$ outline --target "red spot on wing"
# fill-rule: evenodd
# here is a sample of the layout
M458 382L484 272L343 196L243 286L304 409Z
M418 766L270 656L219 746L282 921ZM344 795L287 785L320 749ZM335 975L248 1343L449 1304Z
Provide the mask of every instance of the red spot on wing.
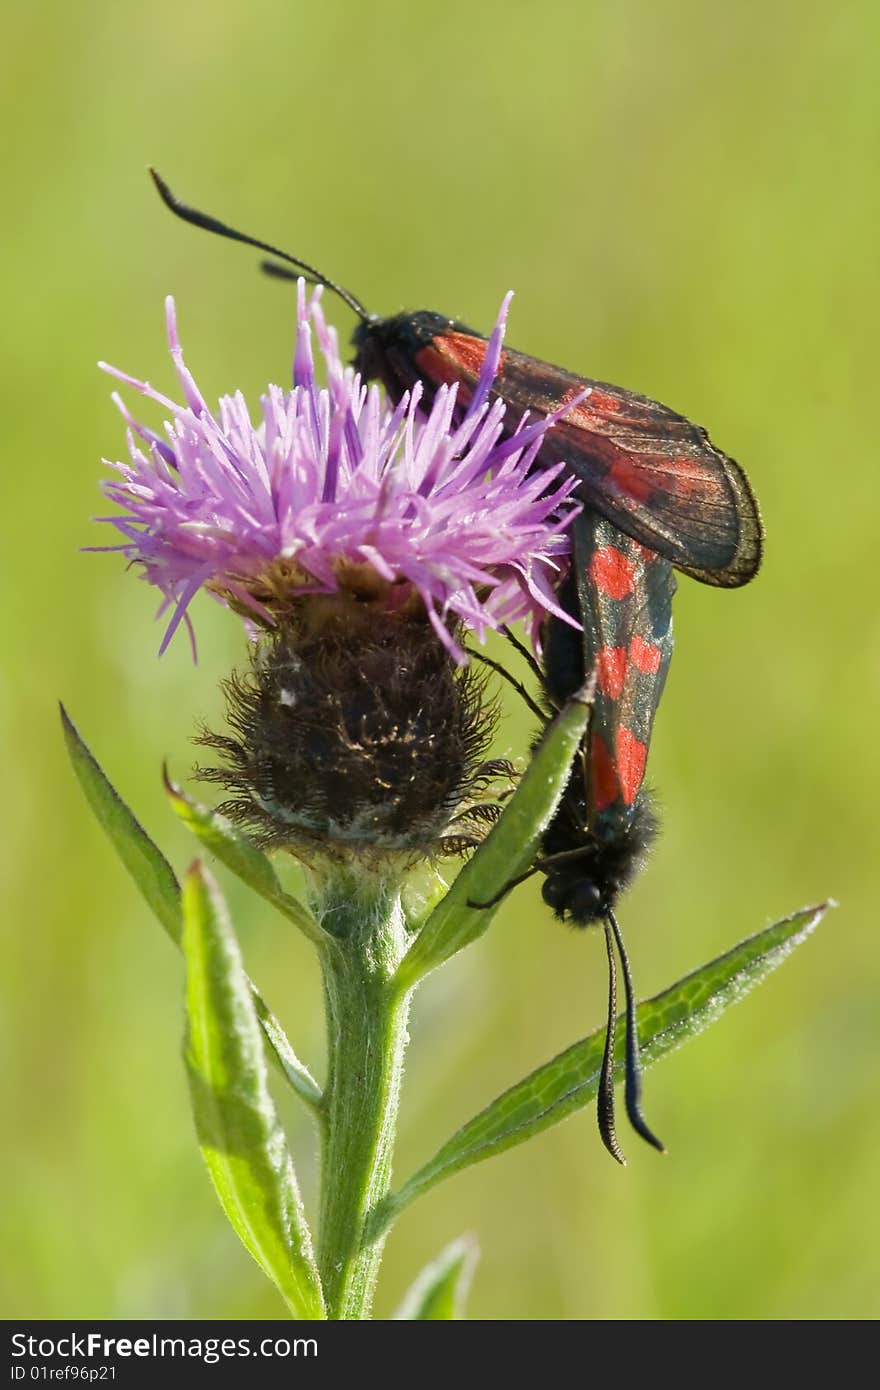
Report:
M622 692L627 664L627 653L624 647L606 647L601 648L596 655L597 681L600 691L610 699L616 701Z
M469 335L455 332L439 333L431 343L419 350L413 357L421 375L435 385L459 383L459 400L464 403L470 400L470 387L475 384L483 365L488 345L486 340Z
M618 453L609 470L609 478L622 492L640 502L648 501L656 489L656 481L649 469L641 463L633 463L625 455Z
M420 375L436 386L453 383L461 380L461 373L460 369L453 359L438 351L432 346L428 346L419 350L414 356L414 360Z
M648 643L638 636L634 636L629 646L629 658L638 670L645 674L656 674L661 664L661 651L656 645Z
M446 332L439 335L434 341L438 351L451 355L466 372L478 376L483 366L488 346L487 340L471 335L455 332ZM503 370L504 354L502 350L499 366L499 372Z
M660 558L657 551L651 549L635 541L631 541L630 544L633 554L639 557L645 565L651 564Z
M647 755L647 746L637 739L625 726L621 726L617 738L618 763L617 774L624 801L628 805L632 805L642 785Z
M695 454L679 456L665 461L665 470L668 475L667 488L683 501L689 500L712 499L715 505L724 506L729 495L724 475L719 469L713 458L705 459Z
M595 551L590 561L590 576L593 582L602 593L613 599L621 599L632 591L636 570L635 566L615 546L607 545Z
M596 811L601 811L619 799L621 790L615 765L606 743L601 735L593 734L590 743L590 774L592 802Z
M596 422L605 417L619 413L623 404L621 399L596 387L592 387L586 397L565 417L567 421L589 430L595 428ZM582 396L583 385L571 389L562 396L561 404L563 405Z
M620 398L593 386L585 402L594 413L605 415L614 415L621 411L623 403Z

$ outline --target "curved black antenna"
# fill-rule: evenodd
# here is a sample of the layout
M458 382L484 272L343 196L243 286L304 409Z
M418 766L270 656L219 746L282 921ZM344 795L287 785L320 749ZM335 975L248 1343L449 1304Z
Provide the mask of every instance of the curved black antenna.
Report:
M508 880L500 890L489 899L483 902L467 899L467 906L472 909L479 910L487 910L496 906L516 887L527 881L540 871L540 864L536 863L527 871Z
M501 629L503 635L526 662L534 674L543 682L544 675L537 660L521 640L513 633L509 627L505 627Z
M270 277L289 282L295 282L298 277L297 272L275 262L267 260L262 260L259 267L262 272ZM325 283L313 276L305 275L306 280L311 283Z
M613 911L609 908L606 913L606 922L613 932L623 971L626 1001L626 1049L625 1072L625 1099L627 1114L633 1129L646 1141L662 1153L667 1152L662 1142L652 1133L642 1114L640 1105L642 1088L636 1010L630 968L620 929ZM608 939L608 931L606 926L606 942Z
M314 282L323 284L334 293L364 322L370 321L372 317L354 295L305 262L269 244L234 229L211 216L189 207L178 200L162 177L151 165L149 172L162 200L172 213L188 223L215 234L246 244L275 256L295 267Z
M519 681L499 662L485 654L467 646L467 654L473 658L502 676L519 695L532 713L538 717L543 723L547 723L547 713L532 697L523 684Z
M609 987L606 1034L597 1100L598 1127L601 1139L607 1150L622 1166L626 1166L626 1159L621 1149L616 1135L614 1105L614 1050L616 1023L616 969L613 938L611 929L607 923L604 928L609 974Z

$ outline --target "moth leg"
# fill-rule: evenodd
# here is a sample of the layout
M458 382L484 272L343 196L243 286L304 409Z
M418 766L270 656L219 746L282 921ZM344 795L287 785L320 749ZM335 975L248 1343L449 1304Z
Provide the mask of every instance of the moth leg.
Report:
M494 907L506 897L509 892L532 877L541 870L541 863L537 862L532 868L508 881L495 895L485 902L478 902L471 899L467 899L467 906L472 909L485 910Z

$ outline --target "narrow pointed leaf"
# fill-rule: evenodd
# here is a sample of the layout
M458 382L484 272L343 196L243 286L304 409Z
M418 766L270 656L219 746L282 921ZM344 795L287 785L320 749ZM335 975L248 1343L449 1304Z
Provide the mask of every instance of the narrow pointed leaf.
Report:
M528 870L538 853L541 837L558 803L568 779L570 767L590 717L587 694L571 701L548 728L511 800L483 844L459 874L449 892L433 910L400 966L399 980L407 988L485 932L500 902L484 908L518 875Z
M271 1054L278 1063L285 1077L291 1086L307 1104L316 1109L320 1107L323 1099L322 1090L307 1068L296 1055L279 1021L268 1007L254 985L249 981L252 998L257 1018L271 1050Z
M377 1211L372 1234L385 1230L409 1202L456 1172L521 1143L591 1102L597 1094L604 1044L604 1027L563 1052L497 1098L449 1140L438 1153ZM727 953L701 967L637 1009L643 1066L651 1064L700 1032L759 983L811 934L832 902L804 909L743 941ZM623 1037L624 1019L618 1019L618 1042Z
M452 1242L439 1256L421 1272L405 1296L395 1316L395 1320L457 1320L465 1317L465 1306L479 1252L475 1242L465 1237Z
M261 1032L238 945L217 887L197 861L186 877L183 890L184 927L183 942L187 971L186 1001L188 1022L185 1055L194 1114L201 1149L221 1205L241 1241L281 1293L295 1318L322 1318L323 1304L309 1233L289 1151L270 1096Z
M115 790L77 731L62 704L60 710L65 740L74 770L93 811L115 848L122 862L151 909L174 942L180 946L182 927L179 883L168 861Z
M238 877L285 916L317 944L323 940L323 934L316 920L304 905L284 891L269 858L218 812L189 798L166 774L165 784L173 809L209 852L213 854Z
M159 921L176 945L181 946L182 932L181 889L173 869L117 792L79 734L62 705L61 714L65 739L74 770L97 819L138 888ZM315 1107L321 1100L320 1088L296 1056L279 1022L251 984L256 1011L273 1056L283 1075L306 1102Z

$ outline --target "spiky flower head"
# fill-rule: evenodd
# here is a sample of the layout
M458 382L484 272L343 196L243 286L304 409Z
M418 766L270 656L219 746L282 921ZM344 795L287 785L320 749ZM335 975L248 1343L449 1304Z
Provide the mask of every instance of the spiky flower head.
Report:
M306 595L349 593L385 611L425 616L458 662L465 658L455 632L462 624L483 640L486 630L524 619L535 632L547 612L558 612L553 592L570 547L565 529L573 509L571 479L563 477L563 465L531 471L544 436L556 419L509 421L502 400L488 401L498 364L509 298L502 305L478 388L460 420L456 408L456 385L441 387L425 413L419 384L394 406L340 361L336 333L323 319L319 288L308 298L300 280L292 390L269 386L255 422L242 393L223 397L212 412L184 362L172 298L167 299L167 333L184 404L176 403L146 383L103 364L103 368L168 411L163 435L135 419L117 395L113 395L128 425L129 461L112 464L119 477L103 485L105 493L123 512L106 518L124 537L119 549L160 589L171 613L162 644L164 649L202 587L258 625L273 627ZM316 382L312 346L313 333L324 362L326 386Z
M168 412L163 435L137 420L115 396L128 426L129 462L112 464L118 475L104 490L123 511L106 519L122 534L120 549L160 590L169 615L162 650L182 621L191 628L188 605L201 587L245 617L255 637L250 670L226 682L230 733L202 735L222 763L201 773L230 793L221 808L267 847L289 848L310 864L417 858L474 842L498 810L490 788L510 767L485 758L494 723L494 705L484 699L484 681L465 664L464 637L524 619L536 633L546 613L560 613L553 590L567 564L573 483L560 466L535 470L537 451L556 418L509 421L503 401L489 397L500 359L508 299L502 305L479 381L466 410L458 411L456 386L442 386L424 411L419 385L394 405L340 361L336 335L323 319L319 289L309 297L299 281L292 390L269 386L255 421L241 393L224 397L212 412L183 360L172 299L167 300L167 336L184 403L176 403L136 378L105 368ZM322 356L326 386L315 379L313 336Z

